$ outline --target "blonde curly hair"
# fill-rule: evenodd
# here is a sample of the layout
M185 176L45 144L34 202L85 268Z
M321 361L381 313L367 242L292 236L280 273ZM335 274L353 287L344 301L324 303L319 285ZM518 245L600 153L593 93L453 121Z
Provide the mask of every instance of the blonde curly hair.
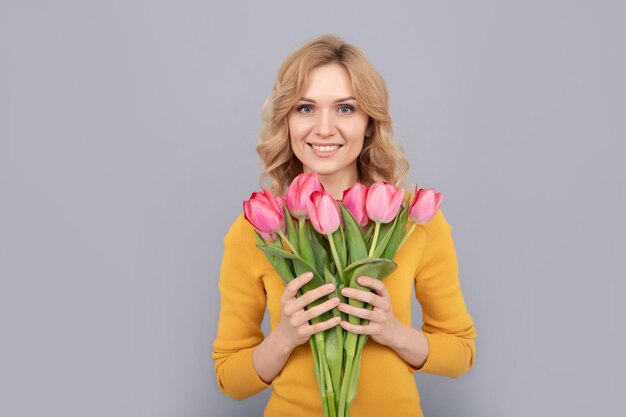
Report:
M389 112L386 84L381 76L358 49L333 35L324 35L310 41L287 58L279 69L272 92L263 106L263 125L256 149L264 166L260 179L261 186L266 186L274 195L284 195L289 184L296 176L303 172L303 166L291 148L288 124L288 116L293 107L298 101L302 90L306 84L310 71L318 67L335 63L342 65L348 71L357 102L370 117L364 140L363 148L357 160L358 181L368 186L382 180L402 187L409 165L400 146L394 142L392 135L392 122ZM268 179L270 184L263 185Z

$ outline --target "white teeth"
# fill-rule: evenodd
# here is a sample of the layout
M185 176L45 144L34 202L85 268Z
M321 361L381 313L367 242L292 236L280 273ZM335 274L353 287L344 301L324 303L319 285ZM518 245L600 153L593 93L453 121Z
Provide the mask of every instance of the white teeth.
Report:
M333 151L339 148L340 146L341 145L324 146L320 146L311 144L312 147L316 150L323 152L328 152Z

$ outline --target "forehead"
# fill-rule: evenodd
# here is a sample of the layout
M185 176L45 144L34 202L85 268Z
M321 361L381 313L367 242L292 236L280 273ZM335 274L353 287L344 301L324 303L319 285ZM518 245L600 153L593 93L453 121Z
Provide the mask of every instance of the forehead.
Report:
M309 98L328 98L330 99L344 97L353 95L353 91L350 76L347 70L342 65L336 64L329 64L314 69L309 73L307 81L302 91L302 96Z

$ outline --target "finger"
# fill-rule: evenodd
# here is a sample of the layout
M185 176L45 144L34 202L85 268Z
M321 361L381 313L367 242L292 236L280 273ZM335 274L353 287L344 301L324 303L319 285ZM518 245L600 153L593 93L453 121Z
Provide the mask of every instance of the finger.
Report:
M368 325L356 325L352 324L347 321L342 321L338 324L347 331L354 334L364 334L371 335L372 333L372 328Z
M297 277L292 280L287 284L283 293L283 302L290 298L295 298L296 294L299 289L313 278L313 272L307 272Z
M293 319L292 323L299 325L319 316L324 313L331 310L339 304L339 300L337 296L318 305L307 310L301 310L295 313Z
M369 304L377 308L384 309L386 306L384 299L376 293L360 290L353 288L345 288L341 290L343 295L350 299L361 301Z
M348 304L341 303L338 307L339 310L353 316L375 322L379 322L383 321L383 319L378 312L381 310L376 310L374 311L363 308L359 308Z
M341 317L334 317L330 319L319 323L307 326L307 332L309 336L331 328L337 325L341 322Z
M366 276L362 276L357 279L357 282L361 285L372 289L381 296L386 298L389 294L384 283L380 280Z
M332 293L336 290L336 286L333 284L325 284L306 292L295 301L293 306L297 306L297 309L303 309L307 306L315 301Z

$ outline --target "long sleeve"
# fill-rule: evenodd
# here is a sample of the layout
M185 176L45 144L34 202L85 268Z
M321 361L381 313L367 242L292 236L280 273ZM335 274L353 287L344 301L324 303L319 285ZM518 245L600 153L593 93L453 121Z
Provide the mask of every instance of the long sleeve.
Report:
M254 273L253 259L250 248L244 235L244 217L240 215L230 228L224 239L224 248L219 281L219 289L221 293L221 306L216 338L214 342L212 357L215 361L215 371L219 388L227 395L238 400L244 399L264 389L269 386L257 374L252 361L252 351L264 338L261 325L266 305L265 289L262 282Z
M429 341L429 354L425 363L420 369L412 368L413 371L419 371L456 378L463 374L473 367L475 360L475 340L477 335L472 318L466 308L459 281L457 257L451 233L452 229L440 209L430 222L426 224L427 230L427 241L415 275L415 294L421 305L423 317L422 329Z

